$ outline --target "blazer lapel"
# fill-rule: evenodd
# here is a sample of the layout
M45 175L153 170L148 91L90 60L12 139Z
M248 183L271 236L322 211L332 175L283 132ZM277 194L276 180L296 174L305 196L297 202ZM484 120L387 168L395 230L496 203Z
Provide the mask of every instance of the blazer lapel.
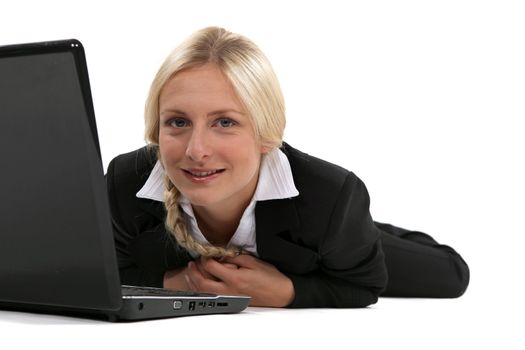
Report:
M297 240L300 227L300 222L295 204L293 199L282 199L257 202L255 210L256 222L256 233L257 251L261 259L268 262L279 266L284 272L303 273L310 272L316 269L318 258L317 252L310 249L304 246Z
M164 221L166 216L166 212L163 201L161 202L153 200L141 198L137 198L137 206L139 207L146 212L152 215L156 218L162 221Z
M175 239L165 228L164 223L166 216L166 211L163 202L147 199L137 198L137 206L145 212L151 215L154 218L146 224L147 228L136 237L130 246L130 250L139 264L144 267L154 270L168 270L178 268L184 266L192 259L188 252L177 244Z

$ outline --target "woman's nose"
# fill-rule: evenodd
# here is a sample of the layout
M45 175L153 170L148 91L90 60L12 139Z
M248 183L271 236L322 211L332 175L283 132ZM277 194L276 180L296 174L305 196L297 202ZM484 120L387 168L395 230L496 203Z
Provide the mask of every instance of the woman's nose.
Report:
M209 138L205 130L202 130L195 128L192 132L186 148L186 156L192 160L197 162L205 160L211 155L211 148L209 142Z

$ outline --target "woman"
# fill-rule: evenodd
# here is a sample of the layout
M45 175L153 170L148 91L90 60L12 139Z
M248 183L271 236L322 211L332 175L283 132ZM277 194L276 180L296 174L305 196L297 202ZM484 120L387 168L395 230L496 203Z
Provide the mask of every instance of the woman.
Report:
M253 305L279 307L364 307L377 301L378 296L457 297L465 292L469 280L469 271L465 262L452 248L440 245L428 235L372 221L369 211L369 197L364 184L354 173L301 152L282 141L285 124L284 101L277 79L266 57L252 42L241 36L213 27L198 31L173 51L162 65L151 86L145 112L147 147L114 158L108 168L107 181L122 283L218 293L251 295Z

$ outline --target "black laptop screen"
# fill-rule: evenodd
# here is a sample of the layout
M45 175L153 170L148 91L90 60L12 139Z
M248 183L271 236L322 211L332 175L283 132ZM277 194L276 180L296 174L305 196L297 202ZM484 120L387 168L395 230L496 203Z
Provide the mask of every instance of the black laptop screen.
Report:
M108 251L111 229L103 182L103 173L90 102L89 85L82 86L78 59L73 51L64 51L0 57L0 151L2 164L0 179L0 277L1 283L0 300L93 308L115 308L115 294L108 299L108 283L114 289L119 277L113 261L115 253Z

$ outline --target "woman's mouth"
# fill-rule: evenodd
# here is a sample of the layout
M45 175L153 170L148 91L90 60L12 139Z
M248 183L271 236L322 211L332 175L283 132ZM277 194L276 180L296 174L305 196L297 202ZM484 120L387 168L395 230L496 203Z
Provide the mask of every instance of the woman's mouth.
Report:
M182 169L186 176L192 181L201 183L205 181L211 180L215 178L225 171L225 169L215 169L211 170L207 169Z

